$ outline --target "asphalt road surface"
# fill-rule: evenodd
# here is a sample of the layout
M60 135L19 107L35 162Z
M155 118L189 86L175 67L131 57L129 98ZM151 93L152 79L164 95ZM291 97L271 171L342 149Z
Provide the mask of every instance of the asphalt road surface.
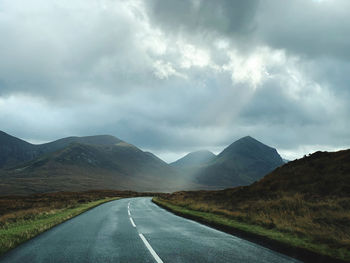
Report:
M172 214L152 203L150 198L131 198L108 202L59 225L14 249L1 258L0 262L46 262L121 262L125 263L148 262L202 262L238 262L242 263L249 262L266 262L271 263L300 262L296 260L250 242Z

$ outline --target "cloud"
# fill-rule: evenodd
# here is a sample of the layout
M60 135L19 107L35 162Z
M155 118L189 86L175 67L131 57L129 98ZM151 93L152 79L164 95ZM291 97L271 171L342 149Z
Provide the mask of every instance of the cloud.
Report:
M0 77L2 85L1 94L19 92L65 100L67 95L77 97L86 89L102 89L107 92L119 93L125 90L140 86L145 80L150 71L149 67L152 62L140 43L143 38L142 31L147 29L145 23L136 17L128 5L121 1L117 2L109 1L89 1L59 2L37 0L27 4L19 3L19 1L3 1L4 14L0 18L0 31L2 35L2 40L0 46Z

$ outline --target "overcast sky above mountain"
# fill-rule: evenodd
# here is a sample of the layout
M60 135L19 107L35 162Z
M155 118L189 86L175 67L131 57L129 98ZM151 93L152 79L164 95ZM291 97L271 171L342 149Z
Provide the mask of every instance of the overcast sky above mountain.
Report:
M33 142L42 142L73 135L111 134L145 149L150 150L169 161L186 152L201 149L218 151L238 138L249 135L278 149L283 157L292 159L316 150L332 150L350 147L350 0L263 0L207 0L89 0L0 0L0 130Z

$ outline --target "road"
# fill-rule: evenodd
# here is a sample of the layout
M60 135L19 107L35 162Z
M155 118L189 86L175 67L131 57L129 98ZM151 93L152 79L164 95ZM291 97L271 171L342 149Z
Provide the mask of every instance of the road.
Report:
M158 262L231 262L266 262L271 263L300 262L292 258L283 255L253 243L172 214L151 202L151 198L132 198L118 200L103 204L49 230L11 251L1 258L0 262L101 262Z

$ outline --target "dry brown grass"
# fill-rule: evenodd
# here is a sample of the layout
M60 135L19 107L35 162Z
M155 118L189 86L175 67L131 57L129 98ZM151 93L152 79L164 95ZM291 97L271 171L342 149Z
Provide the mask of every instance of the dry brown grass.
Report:
M0 197L0 227L20 220L24 220L36 217L39 215L52 214L63 209L72 208L82 204L111 197L128 197L144 195L151 195L148 193L140 193L129 191L97 190L96 191L76 192L58 192L54 193L38 194L27 196L8 196Z

